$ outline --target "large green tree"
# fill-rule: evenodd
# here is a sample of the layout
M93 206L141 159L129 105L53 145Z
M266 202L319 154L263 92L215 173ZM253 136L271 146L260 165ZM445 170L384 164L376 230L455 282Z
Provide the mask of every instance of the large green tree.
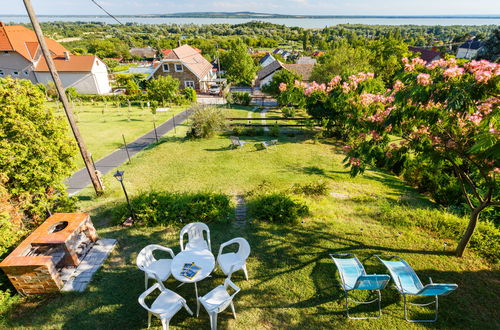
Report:
M321 60L321 63L315 66L310 79L320 83L327 83L334 77L338 75L345 78L353 74L360 72L373 72L373 67L370 62L372 54L369 50L363 47L355 47L345 44L326 53Z
M229 81L236 84L241 83L241 84L250 85L254 79L257 71L257 67L249 53L246 46L242 41L238 39L232 43L228 51L224 52L221 57L221 63L226 70L226 76Z
M179 91L180 81L177 79L170 76L159 76L159 77L151 79L147 84L146 88L148 97L150 100L158 102L158 104L163 105L170 103L176 103L179 99Z
M19 203L32 219L43 218L47 208L54 210L67 200L63 180L71 174L74 167L74 158L77 147L68 134L68 130L63 118L56 116L51 109L45 107L45 94L28 80L16 80L8 78L0 80L0 171L6 188L14 200Z

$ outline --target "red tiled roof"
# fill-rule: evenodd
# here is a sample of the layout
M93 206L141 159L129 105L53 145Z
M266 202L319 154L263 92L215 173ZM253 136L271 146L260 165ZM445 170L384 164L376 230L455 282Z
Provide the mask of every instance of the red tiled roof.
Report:
M97 58L95 55L70 55L69 60L66 60L64 56L57 56L53 58L54 63L57 71L76 72L90 72ZM39 62L35 70L37 72L48 72L48 67L44 58L42 57Z
M171 51L172 53L172 49L161 49L162 54L165 56L169 54Z
M7 26L0 22L0 51L15 51L30 61L32 60L32 55L34 55L38 46L38 41L34 32L26 27L18 25ZM62 56L67 49L52 39L45 38L45 40L49 49L53 54Z
M416 47L409 46L411 47L408 47L409 50L415 53L420 53L420 58L421 58L427 62L430 62L440 57L440 53L439 52L428 49Z

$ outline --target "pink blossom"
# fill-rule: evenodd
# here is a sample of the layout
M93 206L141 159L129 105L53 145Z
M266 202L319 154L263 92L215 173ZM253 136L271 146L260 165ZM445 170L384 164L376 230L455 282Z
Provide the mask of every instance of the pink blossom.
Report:
M283 82L282 81L279 85L279 91L281 92L285 92L287 89L287 84Z
M402 59L402 63L404 64L408 64L409 63L409 59L407 57L403 57Z
M388 158L392 158L393 154L390 152L386 152L386 157Z
M432 82L431 78L430 80L430 75L425 73L420 73L417 77L417 83L423 86L430 85Z
M394 91L398 91L404 88L406 86L399 80L397 80L394 85L393 88Z
M328 84L329 87L333 87L339 84L341 80L341 77L338 75L333 78L332 78Z
M342 88L342 92L345 93L349 93L350 91L350 84L346 82L344 82L341 87Z
M361 160L357 158L353 157L351 157L349 161L349 162L352 166L356 166L359 167L361 163Z
M424 66L428 63L426 61L420 58L413 58L412 60L412 64L416 66Z
M453 67L446 69L443 74L444 77L448 79L449 79L462 76L464 72L464 69L459 67Z
M480 112L476 112L471 115L467 116L467 120L468 120L477 126L478 125L480 124L483 118L482 114Z
M345 153L346 151L346 153L352 150L352 146L348 145L344 145L346 146L342 146L344 147L342 148Z
M413 72L415 70L415 66L412 64L405 64L404 69L405 71L409 72Z

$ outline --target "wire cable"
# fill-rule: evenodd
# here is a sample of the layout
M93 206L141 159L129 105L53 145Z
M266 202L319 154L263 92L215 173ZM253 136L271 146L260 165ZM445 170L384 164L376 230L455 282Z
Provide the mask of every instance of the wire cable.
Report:
M118 20L115 16L110 13L100 5L94 0L91 0L92 2L102 10L109 16L119 23L119 24L124 25L121 21Z

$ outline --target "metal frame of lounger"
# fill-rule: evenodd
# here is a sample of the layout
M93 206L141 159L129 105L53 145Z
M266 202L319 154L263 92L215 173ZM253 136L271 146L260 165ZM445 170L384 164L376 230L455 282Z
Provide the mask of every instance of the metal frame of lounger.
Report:
M396 285L395 286L399 293L403 296L404 304L404 316L406 321L414 323L432 323L438 321L438 308L439 310L438 297L439 295L434 295L435 300L428 303L421 304L415 303L410 302L406 295L425 296L432 296L430 295L422 295L421 292L424 292L428 286L423 286L420 280L417 275L413 269L405 260L398 256L390 255L373 255L380 261L384 264L389 271ZM418 280L422 288L419 292L415 293L410 293L405 291L402 284L400 277L396 274L386 265L382 259L382 257L391 258L395 258L402 263L408 268L409 272L415 280ZM408 312L407 303L411 305L416 306L423 307L435 304L435 314L434 319L418 320L413 320L408 318ZM429 277L430 285L447 285L451 286L453 285L456 287L454 289L440 295L445 295L450 293L458 286L455 284L434 284L431 277ZM396 276L398 280L399 288L396 282Z
M344 291L345 297L345 302L346 314L347 318L352 319L376 319L380 318L382 314L381 309L381 294L380 290L384 288L390 280L390 276L386 275L376 275L378 274L367 275L365 270L362 264L354 254L350 253L338 253L336 254L330 254L330 256L336 265L342 282L341 286ZM360 272L360 275L352 289L347 289L346 283L343 274L339 265L336 261L336 259L348 259L346 258L335 258L335 256L350 256L355 260ZM378 316L364 317L351 317L349 314L349 301L359 304L371 304L378 301ZM367 277L372 276L380 277L383 276L387 276L387 278L383 280L381 285L376 289L358 289L358 286L363 283L359 281L361 276ZM370 301L364 302L358 301L348 296L348 291L359 290L377 291L378 297Z

